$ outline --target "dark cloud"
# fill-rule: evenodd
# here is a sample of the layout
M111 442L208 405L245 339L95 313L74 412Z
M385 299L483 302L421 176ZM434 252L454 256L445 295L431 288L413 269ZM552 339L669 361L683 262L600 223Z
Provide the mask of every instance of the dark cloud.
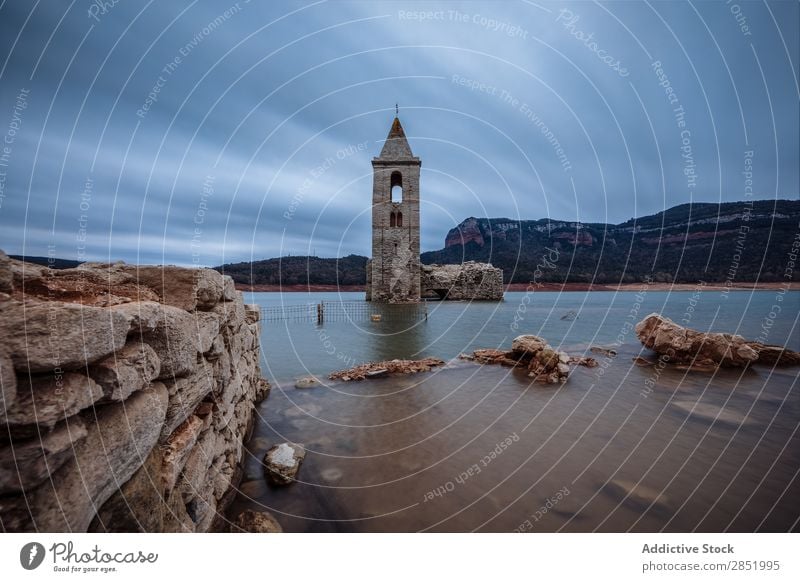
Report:
M575 219L596 222L618 222L688 201L727 201L744 199L744 152L752 151L756 198L798 197L798 7L797 3L741 4L738 15L725 3L558 4L519 2L405 2L231 3L182 1L166 3L121 2L91 18L89 2L74 2L72 9L10 0L0 8L0 134L16 129L5 162L0 203L0 246L10 253L46 254L51 244L58 256L150 262L214 264L289 254L369 254L370 159L379 152L397 101L414 153L422 158L422 245L425 250L441 247L446 231L468 216ZM685 173L689 161L697 176L694 182ZM18 95L25 89L25 107L20 110Z

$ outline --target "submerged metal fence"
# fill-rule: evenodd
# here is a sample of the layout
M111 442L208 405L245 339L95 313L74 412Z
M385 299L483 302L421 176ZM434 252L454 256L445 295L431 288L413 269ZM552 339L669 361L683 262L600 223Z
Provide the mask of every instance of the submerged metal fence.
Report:
M303 322L315 322L319 324L338 321L394 321L409 322L427 320L428 314L426 302L407 304L387 304L362 301L333 301L298 305L269 306L261 308L261 318L263 322L278 322L282 321Z

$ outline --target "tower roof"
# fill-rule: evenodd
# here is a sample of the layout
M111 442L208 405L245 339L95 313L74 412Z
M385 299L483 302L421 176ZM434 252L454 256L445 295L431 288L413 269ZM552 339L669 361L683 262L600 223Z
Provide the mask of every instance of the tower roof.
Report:
M385 142L378 159L415 159L407 140L402 126L398 117L395 117Z

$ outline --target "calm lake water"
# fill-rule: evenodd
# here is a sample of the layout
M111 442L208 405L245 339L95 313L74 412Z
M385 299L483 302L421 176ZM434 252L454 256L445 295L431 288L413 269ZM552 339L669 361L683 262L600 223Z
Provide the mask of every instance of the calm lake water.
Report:
M644 353L630 325L655 311L696 329L734 332L749 338L800 349L797 319L800 312L800 292L660 292L507 293L504 303L429 302L427 320L406 321L274 322L262 323L262 369L274 388L258 409L259 418L247 451L240 493L230 510L231 517L246 508L269 510L287 531L786 531L798 527L800 488L800 396L796 369L721 370L713 374L633 365L632 358ZM480 347L510 347L512 338L523 333L537 334L568 353L583 354L589 346L618 344L616 358L597 356L599 368L577 368L563 386L545 386L533 383L520 371L456 361L429 374L346 383L327 382L327 373L366 361L437 356L447 360ZM303 443L308 452L295 484L281 488L266 484L261 463L265 450L282 441ZM362 293L252 293L247 301L265 306L360 300ZM293 388L295 378L316 374L326 385L303 390Z

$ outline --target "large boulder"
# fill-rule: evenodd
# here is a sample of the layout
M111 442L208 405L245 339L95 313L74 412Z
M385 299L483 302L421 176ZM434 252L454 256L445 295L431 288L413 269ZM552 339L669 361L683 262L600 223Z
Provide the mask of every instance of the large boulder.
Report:
M800 354L778 346L771 346L749 341L738 335L712 332L702 332L680 326L669 319L653 312L636 325L636 333L643 345L657 353L666 362L704 369L716 367L742 367L756 363L768 365L800 365Z
M138 341L134 341L129 343L119 351L90 367L89 374L103 389L105 401L121 401L125 399L131 394L147 386L160 374L160 359L150 345Z
M294 481L302 462L305 457L305 450L303 445L292 443L281 443L270 448L266 453L264 459L264 464L266 475L271 482L277 485L287 485Z
M120 313L102 308L57 302L26 304L15 301L2 301L0 305L0 335L16 370L26 374L48 371L57 369L70 370L84 367L120 349L124 345L129 328L129 320Z

